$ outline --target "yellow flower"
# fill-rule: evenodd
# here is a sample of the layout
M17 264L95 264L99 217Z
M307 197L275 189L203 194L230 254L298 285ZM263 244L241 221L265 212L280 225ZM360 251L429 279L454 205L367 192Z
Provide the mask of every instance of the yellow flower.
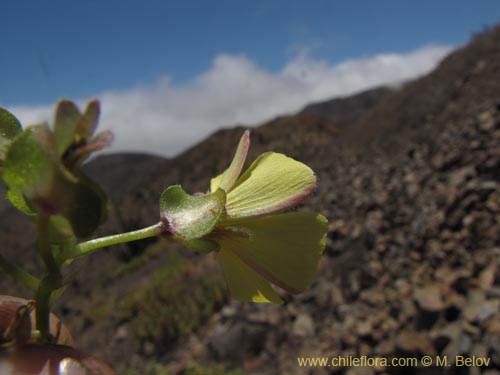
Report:
M209 193L202 196L189 196L178 186L170 187L162 194L161 205L162 217L171 233L186 246L199 251L214 251L222 266L229 289L233 297L245 301L282 303L281 299L270 284L275 285L290 293L301 293L313 280L319 260L324 249L327 229L327 219L320 214L309 212L282 212L295 206L312 192L316 186L316 177L309 167L282 154L270 152L260 155L240 177L249 147L249 132L245 131L241 139L232 162L225 172L212 179Z

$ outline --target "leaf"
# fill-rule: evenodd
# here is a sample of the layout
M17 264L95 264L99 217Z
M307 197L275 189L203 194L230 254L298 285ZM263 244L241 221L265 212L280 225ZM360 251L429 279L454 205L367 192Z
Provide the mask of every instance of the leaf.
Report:
M199 196L188 195L179 185L175 185L168 188L163 192L160 198L160 209L162 218L166 220L169 230L176 236L185 240L191 240L200 238L212 231L213 228L219 219L223 211L226 197L225 193L221 188L210 194Z
M3 179L8 186L15 194L22 193L42 211L51 214L59 212L63 209L67 201L68 193L71 189L71 184L77 180L61 167L52 152L52 135L45 124L28 128L11 142L6 152L3 170Z
M241 138L234 156L232 161L228 169L220 175L216 177L211 180L211 184L210 191L213 192L220 188L227 192L231 189L240 174L245 162L247 155L250 143L250 133L247 129Z
M82 117L77 107L73 102L66 100L60 101L56 110L54 125L54 129L55 145L57 154L60 158L76 140L76 135L77 127Z
M221 263L227 284L232 297L239 300L251 302L270 302L278 304L284 303L281 299L265 279L258 274L239 259L233 252L222 247L220 251L216 253L216 257Z
M19 210L27 215L32 216L36 215L36 212L30 205L26 200L24 196L21 192L17 191L14 191L10 189L7 189L7 193L6 194L7 198L12 205Z
M299 293L308 287L314 278L318 263L325 246L328 223L326 218L322 215L310 212L292 212L282 214L229 221L225 221L217 226L218 232L217 241L222 249L233 254L265 279L291 293Z
M261 155L257 158L239 179L227 195L226 209L228 216L234 218L260 215L278 212L296 205L311 193L316 186L316 178L313 171L306 165L284 155L277 153L268 152Z
M18 134L22 132L22 127L19 121L16 117L6 110L0 107L0 160L3 159L3 153L2 149L8 142L15 138Z
M62 213L70 222L75 234L79 238L86 237L92 234L102 222L106 219L108 207L106 195L98 185L85 175L81 174L78 177L78 183L74 184L71 191L71 197L68 202Z

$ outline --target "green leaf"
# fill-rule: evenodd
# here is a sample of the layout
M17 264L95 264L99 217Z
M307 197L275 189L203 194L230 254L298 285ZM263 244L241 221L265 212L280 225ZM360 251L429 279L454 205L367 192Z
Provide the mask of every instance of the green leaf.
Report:
M71 193L71 197L68 202L62 213L70 222L75 233L78 238L86 237L92 234L102 222L106 219L108 208L106 195L98 185L85 175L81 174L78 177L78 182L72 186Z
M247 129L241 138L234 156L232 161L228 169L220 175L216 177L211 180L211 184L210 191L213 192L220 188L227 192L231 189L240 174L245 162L247 155L250 143L250 133Z
M6 152L3 170L3 179L10 189L17 194L22 193L42 211L51 214L59 212L63 209L67 201L68 193L71 189L71 183L76 180L68 173L62 169L52 152L53 148L52 134L45 124L28 128L11 142Z
M6 110L0 107L0 150L10 141L17 135L22 132L22 127L19 121L16 117ZM0 159L3 159L2 154L4 152L0 151Z
M171 233L177 237L186 240L198 239L211 232L223 212L226 196L225 192L220 188L215 193L199 196L193 196L189 195L178 185L167 188L160 197L160 208L162 219L165 220Z
M7 189L7 191L6 195L11 204L19 210L27 215L32 216L36 215L36 212L26 200L26 199L22 193L18 191L14 191L10 189Z
M228 216L234 218L260 215L278 212L296 205L311 193L316 186L316 178L313 171L306 165L284 155L277 153L268 152L259 156L238 180L232 189L228 192L226 208Z
M232 251L222 247L220 251L216 253L216 257L221 263L228 288L233 298L243 301L254 302L268 302L281 304L282 300L265 279L258 274L238 258Z
M314 278L319 260L324 249L328 224L327 219L322 215L310 212L292 212L282 214L244 219L224 221L217 226L218 232L216 240L223 251L232 253L245 264L268 281L280 287L290 293L299 293L308 287Z
M77 107L73 102L66 100L60 101L56 110L54 125L54 129L55 145L57 154L60 158L76 140L76 135L77 127L82 117Z

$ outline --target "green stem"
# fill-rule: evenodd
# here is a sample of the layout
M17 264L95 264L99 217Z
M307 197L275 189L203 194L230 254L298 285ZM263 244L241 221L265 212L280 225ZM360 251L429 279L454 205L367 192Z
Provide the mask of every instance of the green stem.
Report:
M40 338L42 342L48 342L51 340L50 333L50 303L52 292L61 287L62 277L59 266L55 260L50 244L49 235L49 224L50 216L42 214L37 216L37 223L36 227L40 254L44 262L47 274L40 281L36 294L36 320L37 328L40 332Z
M50 339L50 299L52 292L50 286L46 286L45 279L40 283L40 286L36 294L36 325L37 329L40 333L40 339L44 342L48 342Z
M15 280L20 282L31 290L36 291L39 286L39 280L33 276L26 272L20 269L15 265L1 255L0 256L0 267L8 274L12 276Z
M78 244L75 249L75 254L69 258L76 258L87 254L95 250L100 248L123 243L139 240L160 235L164 230L164 224L160 222L156 224L142 229L95 239Z
M47 271L49 275L55 276L60 274L59 267L56 262L53 255L49 240L49 223L50 217L46 215L40 214L37 218L37 232L38 242L40 253L45 265Z

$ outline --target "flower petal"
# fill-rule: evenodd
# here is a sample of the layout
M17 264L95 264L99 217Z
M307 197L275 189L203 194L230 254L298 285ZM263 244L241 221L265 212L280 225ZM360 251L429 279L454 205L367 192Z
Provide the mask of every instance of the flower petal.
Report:
M61 100L58 104L55 115L54 124L54 131L55 145L58 156L62 156L75 141L76 128L82 116L75 104L73 102L66 100Z
M247 129L241 138L234 156L232 161L228 169L220 175L216 177L211 180L210 192L215 192L219 188L220 188L227 192L234 184L238 178L240 174L246 159L249 147L250 142L249 137L250 133Z
M268 152L259 156L239 179L227 195L226 210L230 218L253 216L272 213L294 206L307 197L316 186L316 178L313 171L306 165L284 155L277 153Z
M216 238L221 248L234 254L243 262L267 280L293 294L299 293L308 287L314 278L318 263L325 246L328 221L324 216L311 212L293 212L282 214L231 221L226 221L217 227L218 232Z
M100 103L96 100L91 100L88 104L80 120L77 125L76 130L76 134L85 139L89 139L94 133L97 127L98 121L100 114Z
M228 287L233 298L244 301L253 302L269 302L281 304L282 300L269 284L269 283L244 263L229 250L223 248L215 254L222 266Z
M113 142L114 136L112 132L106 130L95 135L88 143L78 147L74 152L75 153L70 154L65 157L65 164L70 166L77 165L81 165L92 153L100 150L108 146Z
M208 253L214 251L219 250L219 246L217 243L207 239L203 238L198 238L190 240L187 240L180 238L179 241L181 243L187 248L197 252L200 253Z

